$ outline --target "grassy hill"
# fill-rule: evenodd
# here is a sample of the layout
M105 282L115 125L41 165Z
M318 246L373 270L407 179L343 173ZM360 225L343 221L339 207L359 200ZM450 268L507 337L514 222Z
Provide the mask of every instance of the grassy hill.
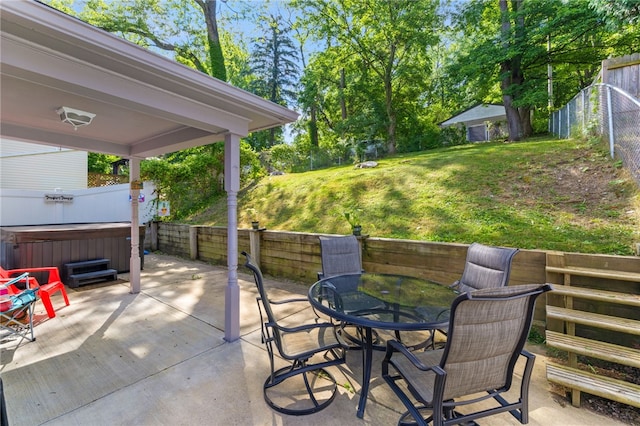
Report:
M583 141L539 138L517 143L482 143L396 156L379 160L377 168L361 169L350 165L303 173L266 177L244 189L239 196L239 227L248 227L254 215L267 229L338 234L350 233L350 227L343 214L346 210L357 215L365 233L376 237L465 243L477 242L530 249L545 249L575 252L632 255L640 238L640 190L619 163L609 159L604 147ZM222 199L209 209L191 218L187 223L226 226L226 200Z

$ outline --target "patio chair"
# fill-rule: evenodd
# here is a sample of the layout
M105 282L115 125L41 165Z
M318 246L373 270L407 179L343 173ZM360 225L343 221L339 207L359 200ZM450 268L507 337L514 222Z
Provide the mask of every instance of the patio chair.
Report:
M461 292L465 292L488 288L494 288L506 286L509 280L513 257L520 251L518 249L488 246L478 243L474 243L469 246L467 253L464 270L461 278L451 285L455 287Z
M6 270L0 266L0 282L5 281L20 274L29 273L29 281L34 281L33 287L38 287L37 294L41 299L49 318L54 318L56 315L51 299L51 295L60 292L67 307L70 303L63 283L60 277L59 271L57 267L46 267L26 268ZM34 275L37 275L42 283L41 285ZM25 288L29 288L28 284Z
M451 286L462 293L482 289L503 287L508 285L513 257L519 252L519 249L489 246L478 243L473 243L468 247L464 269L460 279L455 281ZM434 349L436 344L436 337L434 332L429 341L416 347L426 347L429 343ZM447 330L436 330L446 337Z
M452 304L449 327L449 335L444 349L420 352L411 352L398 341L389 341L382 365L382 376L408 410L401 418L399 424L415 421L419 426L432 422L434 426L458 424L472 424L477 419L508 411L523 424L528 423L528 392L535 356L523 349L531 324L536 297L553 289L547 284L529 284L467 292L457 297ZM516 363L521 355L525 362L518 398L512 397L510 403L504 394L511 388ZM485 403L479 407L473 405L487 400L494 400L490 405Z
M319 236L321 252L322 271L317 274L319 280L339 275L358 274L365 273L362 267L361 252L360 245L356 237L352 235L346 236ZM363 341L362 329L343 322L341 325L341 333L351 342L356 344L349 349L357 349L362 347ZM359 306L357 310L375 309L384 307L384 303L373 297L367 298L360 295ZM378 333L373 329L375 343L380 341ZM346 331L346 327L355 327L356 333ZM316 312L317 317L322 317L317 312ZM346 294L341 297L348 297Z
M271 305L281 305L298 302L309 304L308 299L302 298L274 301L269 299L265 288L261 271L252 261L248 253L242 252L246 259L245 266L252 271L259 295L256 299L261 317L262 341L266 346L270 361L271 372L264 383L263 390L265 401L270 407L279 412L291 415L303 415L315 413L325 408L334 400L337 390L335 378L325 368L345 363L346 347L338 338L334 325L326 322L289 326L285 326L274 314ZM289 364L284 367L276 370L276 352Z
M322 265L322 272L318 272L318 280L338 275L351 274L358 274L364 272L362 268L361 253L359 242L355 236L351 235L347 236L334 236L330 237L324 236L319 236L320 242Z
M21 290L14 286L20 282L24 282L28 284L35 282L29 279L28 273L24 273L0 284L1 293L0 298L0 329L8 332L11 334L20 336L30 341L35 341L33 326L33 306L36 301L36 294L37 288L26 288Z

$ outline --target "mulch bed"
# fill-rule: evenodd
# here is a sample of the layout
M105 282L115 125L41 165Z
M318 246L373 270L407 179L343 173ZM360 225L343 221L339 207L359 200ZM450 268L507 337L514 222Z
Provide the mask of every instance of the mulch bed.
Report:
M583 392L582 391L581 403L581 407L629 425L640 425L640 408L639 408L613 401ZM589 358L582 366L589 371L594 372L599 375L606 376L636 384L640 384L640 369ZM558 396L557 401L562 404L571 404L571 399L570 392L562 386L551 383L551 390ZM566 359L561 359L553 356L552 361L559 364L566 364Z

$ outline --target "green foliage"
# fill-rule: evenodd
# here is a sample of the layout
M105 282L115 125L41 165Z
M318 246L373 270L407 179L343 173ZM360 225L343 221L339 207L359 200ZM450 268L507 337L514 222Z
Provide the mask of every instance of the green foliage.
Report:
M589 0L589 4L605 21L612 28L618 28L630 25L634 25L640 22L640 3L636 0Z
M429 122L425 120L421 121L414 116L411 118L402 120L402 128L406 127L406 131L402 132L398 140L398 152L414 152L438 148L442 146L440 139L441 129L434 123Z
M141 161L141 175L143 179L153 181L156 186L156 191L159 199L169 201L171 205L171 219L180 220L204 208L215 199L224 193L223 183L224 169L224 144L218 143L185 150L162 157ZM242 142L240 147L241 173L241 182L246 184L265 175L265 171L262 167L257 155L246 142Z
M73 0L50 0L51 5L79 18L86 22L122 37L145 48L159 52L170 53L176 61L213 76L226 82L226 74L223 51L217 31L215 7L216 0L187 1L183 0L140 0L120 1L88 0L80 10L73 6Z
M279 144L274 146L269 150L270 156L271 164L275 170L284 171L291 171L294 165L300 161L298 154L294 146L286 144Z
M633 255L636 241L640 241L640 216L633 212L640 212L640 189L623 177L593 182L597 189L579 184L578 180L593 179L611 168L613 161L600 153L601 147L579 141L543 138L517 143L490 142L436 149L417 154L392 156L378 161L378 168L358 169L348 165L308 172L266 177L252 185L239 196L239 209L257 208L261 223L274 230L344 234L351 233L351 227L344 218L344 211L356 211L368 234L376 237L463 243L477 242L530 249L591 253ZM211 209L190 218L190 222L226 226L226 201L222 197ZM576 182L568 181L573 174Z
M529 330L528 341L529 343L538 344L543 344L546 342L546 338L544 334L544 330L541 331L540 329L534 326Z
M436 15L436 2L419 0L408 2L401 2L390 0L372 0L365 2L354 0L338 2L327 0L300 0L293 3L301 10L302 18L300 24L314 35L316 39L328 43L328 48L314 56L306 72L303 106L307 111L317 104L321 117L318 122L318 132L335 132L337 140L366 140L382 138L387 141L389 152L394 153L397 147L397 127L402 107L415 103L430 81L431 60L426 53L429 47L437 43L438 27L441 21Z
M105 174L112 174L112 167L111 163L119 160L119 156L97 153L88 152L88 170L89 172Z
M546 0L503 3L512 6L501 15L497 2L470 0L457 10L453 17L454 41L450 46L450 53L445 56L444 84L449 95L456 100L460 108L480 102L499 102L506 96L510 96L521 117L528 117L524 110L544 111L548 105L547 66L551 64L553 71L553 105L564 105L581 89L589 85L598 73L601 61L607 57L624 55L636 51L640 41L640 32L636 26L628 23L613 27L602 25L603 19L610 18L618 13L637 18L638 9L631 6L633 0L616 2L609 0ZM543 122L533 122L533 132L544 130ZM509 22L509 32L502 31L502 22ZM511 72L508 82L503 78ZM619 3L621 7L617 10L613 5Z
M271 147L284 142L284 131L283 126L250 133L244 140L257 152L267 150Z
M211 65L211 75L214 76L223 81L227 81L227 75L223 53L221 44L209 38L209 54Z
M466 137L467 131L465 125L453 125L441 129L439 139L441 146L446 147L468 144Z
M352 209L352 210L345 211L344 210L343 215L346 220L352 228L354 227L362 224L357 210L356 209Z

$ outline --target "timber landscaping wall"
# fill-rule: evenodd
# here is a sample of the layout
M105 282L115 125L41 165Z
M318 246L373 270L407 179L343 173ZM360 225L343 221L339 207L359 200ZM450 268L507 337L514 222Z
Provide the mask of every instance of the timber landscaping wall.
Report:
M384 273L394 273L423 278L427 278L443 284L450 284L459 278L463 270L468 246L464 244L443 243L370 237L360 237L363 257L363 267L366 271ZM254 233L258 236L260 255L260 267L265 275L306 283L314 283L321 265L319 234L262 230L238 229L239 264L243 263L240 251L251 251L250 234ZM185 257L190 257L223 266L227 265L227 231L225 227L193 226L159 222L158 227L158 250L165 253ZM514 258L511 275L511 284L540 283L546 281L545 265L546 261L546 251L522 250ZM190 239L194 233L197 239L197 253L193 257L191 250L192 243Z
M445 285L451 284L461 276L465 264L467 245L457 244L369 237L361 237L363 268L368 272L391 273L430 279ZM321 269L319 234L262 230L238 229L239 244L238 264L242 265L245 259L240 257L240 251L251 252L250 234L255 233L259 248L260 267L264 274L277 278L290 280L311 285L317 278L317 274ZM193 226L159 222L157 226L158 250L165 253L187 258L198 259L206 262L223 266L227 266L227 231L225 227ZM545 251L522 250L515 256L512 267L510 284L540 283L545 282ZM544 303L539 303L535 315L537 321L541 322L545 320ZM196 253L192 253L193 243L191 239L194 234L197 240Z
M459 278L463 272L468 244L462 244L393 239L364 236L359 238L362 247L363 269L368 272L391 273L429 279L448 286ZM238 229L238 265L243 265L245 259L239 253L246 250L259 260L259 265L264 274L279 279L285 279L309 285L316 281L318 273L321 269L320 234L262 230ZM547 272L548 259L555 259L559 256L572 267L603 270L613 273L634 274L640 273L640 257L567 253L538 250L521 250L513 259L509 285L547 282L558 285L566 284L563 274ZM227 266L227 227L193 226L160 222L152 225L157 227L157 232L148 232L149 235L157 235L157 249L165 253L223 266ZM588 277L573 278L572 286L596 289L605 289L640 296L640 280L621 281ZM546 325L546 304L558 305L563 297L552 293L536 304L535 324L539 326L549 326L553 329L565 328L562 324L556 321ZM631 307L591 301L595 306L589 308L598 312L611 314L613 309L618 316L635 320L640 320L640 311ZM602 332L589 327L581 327L585 335ZM638 344L638 336L624 338L632 345Z

